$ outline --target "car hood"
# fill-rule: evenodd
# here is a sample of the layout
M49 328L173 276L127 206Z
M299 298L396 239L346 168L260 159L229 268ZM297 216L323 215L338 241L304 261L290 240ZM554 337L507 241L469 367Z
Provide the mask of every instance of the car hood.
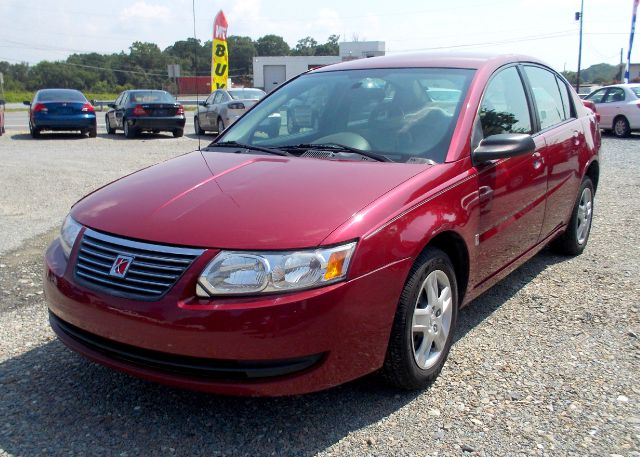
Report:
M145 169L114 182L85 197L74 206L71 215L80 223L97 230L136 239L187 246L234 249L285 249L317 246L334 230L365 206L426 168L418 165L371 162L342 162L310 159L204 151L190 153Z

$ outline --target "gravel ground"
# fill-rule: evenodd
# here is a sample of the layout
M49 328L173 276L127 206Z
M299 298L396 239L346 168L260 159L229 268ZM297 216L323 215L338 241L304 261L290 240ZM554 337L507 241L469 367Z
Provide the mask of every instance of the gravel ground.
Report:
M290 398L258 399L222 397L177 390L131 378L83 360L56 341L48 326L40 279L42 253L67 207L83 192L132 169L172 155L192 143L163 140L130 143L120 141L116 152L97 148L110 140L37 142L37 150L23 146L6 149L2 146L24 138L0 139L0 179L13 178L3 193L0 229L21 248L0 255L0 455L93 455L97 456L176 455L317 455L336 456L387 455L487 455L555 455L640 456L640 324L639 320L640 234L640 136L625 140L604 138L601 182L596 199L594 226L587 250L578 258L561 258L545 250L461 312L455 345L437 382L425 392L399 392L384 385L377 377L371 376L325 392ZM28 156L30 171L20 171L19 156ZM90 164L73 162L78 157L96 157ZM50 195L64 194L63 202L49 202ZM38 207L38 217L33 220L24 215ZM21 213L7 218L8 208Z

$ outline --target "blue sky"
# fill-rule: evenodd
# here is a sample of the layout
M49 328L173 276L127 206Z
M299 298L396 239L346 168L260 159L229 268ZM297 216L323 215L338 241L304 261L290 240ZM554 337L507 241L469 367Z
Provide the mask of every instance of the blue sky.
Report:
M349 41L353 38L385 41L388 53L428 49L481 51L530 54L546 61L559 70L577 68L578 26L573 14L580 8L580 0L452 0L444 1L406 0L393 2L374 0L352 2L333 0L318 2L249 0L217 1L195 0L197 37L203 40L210 38L213 18L218 10L223 9L229 22L229 34L250 36L255 39L269 33L280 34L291 46L308 34L323 43L330 34L337 34ZM161 48L193 34L191 0L55 0L1 0L0 5L0 60L36 62L44 59L59 60L74 52L120 52L136 40L156 42ZM626 60L633 0L585 0L583 67L602 62L617 64L621 47ZM640 44L636 37L632 61L640 63Z

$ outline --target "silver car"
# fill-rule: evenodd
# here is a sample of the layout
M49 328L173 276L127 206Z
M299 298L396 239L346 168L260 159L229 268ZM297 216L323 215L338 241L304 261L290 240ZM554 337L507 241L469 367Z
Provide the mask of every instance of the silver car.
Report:
M618 84L601 88L589 94L585 99L595 103L597 111L600 115L600 128L606 131L612 131L615 136L623 138L629 136L632 131L640 131L640 84Z
M200 103L194 118L194 126L196 134L201 135L206 133L206 131L213 131L220 133L234 122L246 111L267 94L263 90L252 88L238 88L236 89L219 89L213 92L205 101Z

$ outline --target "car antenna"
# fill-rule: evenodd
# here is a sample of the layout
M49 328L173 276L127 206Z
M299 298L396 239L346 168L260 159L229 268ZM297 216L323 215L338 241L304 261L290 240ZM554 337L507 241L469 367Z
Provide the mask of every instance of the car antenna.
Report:
M193 29L194 43L194 66L196 95L196 115L198 112L199 102L198 67L197 55L198 53L198 41L196 35L196 25L195 4L195 0L192 0ZM198 139L198 151L201 151L201 139L200 132L196 130L196 134Z

